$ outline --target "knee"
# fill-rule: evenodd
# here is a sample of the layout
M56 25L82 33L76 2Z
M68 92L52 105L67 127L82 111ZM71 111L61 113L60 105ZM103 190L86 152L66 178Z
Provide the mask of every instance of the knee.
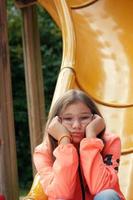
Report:
M98 193L94 198L94 200L108 200L106 199L111 200L120 200L120 198L115 190L111 189L108 189L104 190Z

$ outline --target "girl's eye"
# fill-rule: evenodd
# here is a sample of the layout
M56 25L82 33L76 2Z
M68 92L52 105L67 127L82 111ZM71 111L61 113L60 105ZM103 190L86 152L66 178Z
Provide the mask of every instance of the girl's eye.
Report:
M71 121L73 119L69 117L65 117L65 118L62 119L66 121Z
M91 118L91 116L83 116L85 117L81 117L80 120L87 120Z
M90 117L86 116L88 117L83 117L80 119L88 119Z

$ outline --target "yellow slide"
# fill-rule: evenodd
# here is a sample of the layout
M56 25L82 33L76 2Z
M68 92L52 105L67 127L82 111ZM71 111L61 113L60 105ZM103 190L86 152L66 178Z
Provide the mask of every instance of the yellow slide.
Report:
M51 15L62 31L63 45L63 52L61 70L58 78L54 96L53 98L53 102L65 91L71 88L79 88L87 92L95 101L99 107L106 121L108 129L114 133L118 134L120 136L122 143L122 153L119 174L121 188L127 200L133 200L132 189L133 191L133 109L133 42L133 0L73 0L37 0ZM35 178L33 185L29 194L25 199L40 200L48 199L43 192L40 184L38 174Z

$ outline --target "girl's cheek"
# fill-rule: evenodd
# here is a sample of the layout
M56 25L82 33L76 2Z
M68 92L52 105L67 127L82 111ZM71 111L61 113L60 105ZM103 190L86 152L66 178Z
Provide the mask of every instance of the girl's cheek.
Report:
M83 128L84 132L85 134L86 132L86 130L87 126L86 124Z
M61 124L70 132L71 132L70 127L63 123Z

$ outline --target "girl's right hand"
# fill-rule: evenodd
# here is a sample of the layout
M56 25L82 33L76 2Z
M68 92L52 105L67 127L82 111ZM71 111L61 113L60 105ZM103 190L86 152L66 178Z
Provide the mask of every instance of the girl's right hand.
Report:
M70 135L67 129L62 125L58 116L57 116L53 118L49 125L47 129L48 134L49 134L55 139L58 141L63 135Z

